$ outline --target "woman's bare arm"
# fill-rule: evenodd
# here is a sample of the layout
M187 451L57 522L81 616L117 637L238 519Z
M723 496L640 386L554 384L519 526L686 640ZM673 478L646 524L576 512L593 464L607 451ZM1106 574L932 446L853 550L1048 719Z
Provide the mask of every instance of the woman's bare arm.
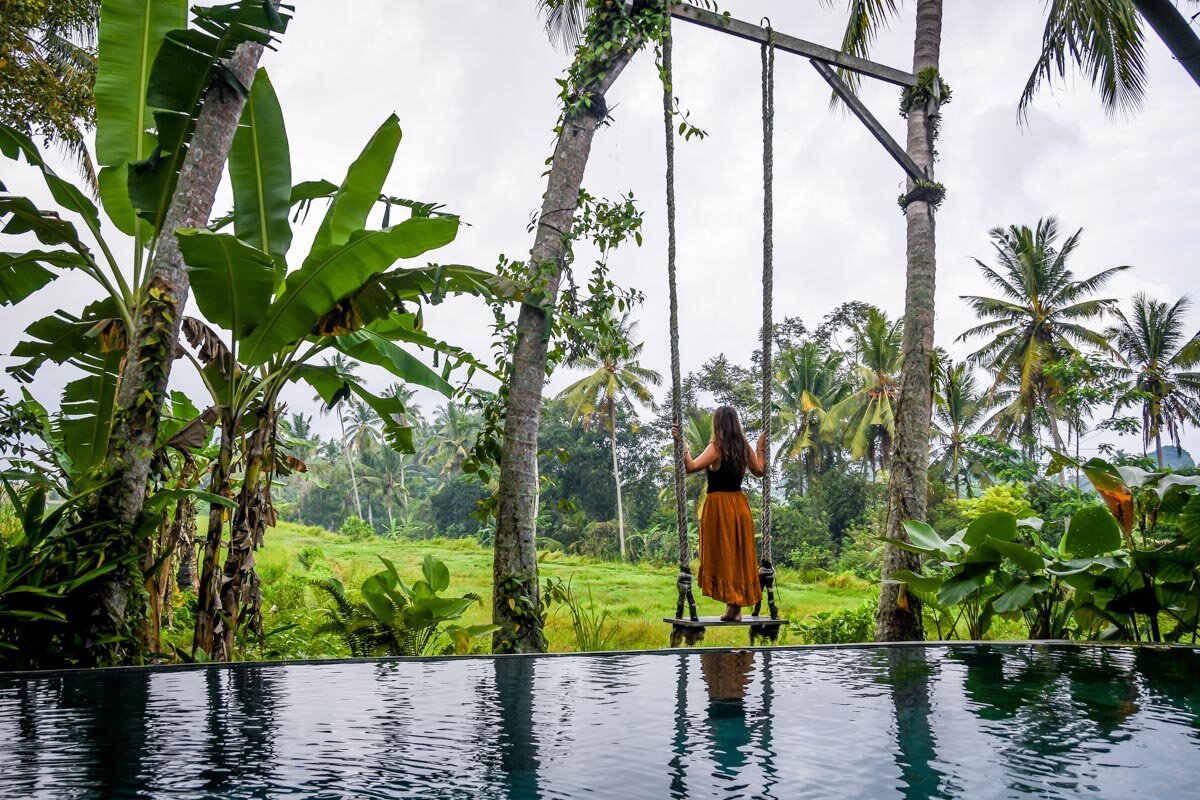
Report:
M688 446L677 426L672 426L672 435L678 441L684 452L684 465L686 474L692 474L700 471L715 463L719 458L719 453L716 447L711 442L698 458L692 459Z
M699 472L716 463L719 459L719 452L715 444L710 443L698 458L692 459L685 444L684 464L686 473L691 474Z
M765 432L759 436L756 448L748 450L747 463L748 468L753 475L761 478L764 474L764 460L763 453L765 445Z

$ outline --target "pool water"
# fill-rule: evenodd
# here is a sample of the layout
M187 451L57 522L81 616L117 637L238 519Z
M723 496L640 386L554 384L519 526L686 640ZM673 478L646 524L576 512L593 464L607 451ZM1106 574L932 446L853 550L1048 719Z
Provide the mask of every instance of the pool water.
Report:
M48 676L0 675L0 798L416 798L672 798L1200 797L1200 651L1047 645L933 645L849 648L663 652L584 656L517 657L101 671Z

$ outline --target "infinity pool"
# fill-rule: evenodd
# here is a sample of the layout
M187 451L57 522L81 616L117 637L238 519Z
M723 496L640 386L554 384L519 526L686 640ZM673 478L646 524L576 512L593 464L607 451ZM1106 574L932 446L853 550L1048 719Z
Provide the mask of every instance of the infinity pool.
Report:
M486 658L59 673L50 677L0 674L0 798L410 798L667 798L1197 797L1200 774L1200 652L1058 645L943 645L743 651L686 651L616 655Z

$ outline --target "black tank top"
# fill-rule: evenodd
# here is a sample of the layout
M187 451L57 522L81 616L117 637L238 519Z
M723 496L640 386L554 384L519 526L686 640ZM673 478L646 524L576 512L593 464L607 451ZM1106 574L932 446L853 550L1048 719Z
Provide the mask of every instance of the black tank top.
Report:
M745 468L736 471L733 467L723 460L719 469L714 471L711 467L706 469L708 492L732 492L741 491Z

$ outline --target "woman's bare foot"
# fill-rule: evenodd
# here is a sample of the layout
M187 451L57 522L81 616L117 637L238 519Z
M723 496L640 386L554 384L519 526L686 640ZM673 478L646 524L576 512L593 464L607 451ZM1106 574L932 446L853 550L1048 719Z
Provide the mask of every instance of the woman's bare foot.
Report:
M742 618L742 611L740 606L730 604L726 604L726 612L719 618L723 621L730 622L740 622Z

